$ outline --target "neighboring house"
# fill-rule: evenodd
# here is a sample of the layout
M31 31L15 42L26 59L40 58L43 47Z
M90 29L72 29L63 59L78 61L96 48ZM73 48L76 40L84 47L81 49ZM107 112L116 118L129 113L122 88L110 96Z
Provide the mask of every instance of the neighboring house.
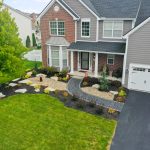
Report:
M87 71L94 74L98 78L104 65L107 65L109 69L110 75L118 70L122 67L123 73L122 82L127 88L145 91L150 91L150 41L150 24L149 20L150 14L150 1L146 0L83 0L52 0L46 7L39 16L41 29L43 64L46 66L53 66L57 67L61 70L64 68L69 68L71 73L78 71Z
M32 18L32 31L35 35L36 40L37 44L37 45L41 46L41 37L40 24L38 18L38 14L34 13L28 15Z
M18 28L20 38L21 38L24 45L26 44L26 40L28 35L29 35L31 40L32 40L32 25L31 18L29 16L22 12L7 5L8 4L3 4L4 9L5 8L9 8L8 9L11 15L11 17L15 19L15 22Z

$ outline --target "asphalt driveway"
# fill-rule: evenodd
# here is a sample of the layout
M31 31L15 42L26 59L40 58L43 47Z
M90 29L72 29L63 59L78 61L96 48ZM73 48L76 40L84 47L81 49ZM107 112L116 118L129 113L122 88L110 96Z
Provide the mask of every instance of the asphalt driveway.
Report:
M116 133L111 146L111 150L150 150L150 95L149 93L145 93L133 91L130 91L129 94L128 99L121 113L117 128Z

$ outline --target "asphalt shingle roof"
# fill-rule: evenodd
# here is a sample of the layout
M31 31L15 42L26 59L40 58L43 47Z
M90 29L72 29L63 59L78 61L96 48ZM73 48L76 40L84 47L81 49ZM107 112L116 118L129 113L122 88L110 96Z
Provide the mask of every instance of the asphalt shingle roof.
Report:
M141 4L137 18L135 26L137 26L148 18L150 17L150 0L142 0L141 3Z
M79 41L72 43L68 48L68 49L73 50L91 51L96 52L96 51L99 52L103 52L108 53L106 52L117 53L123 53L121 54L125 53L125 43L117 42L100 42L102 41L98 42L86 42Z
M79 18L79 17L71 8L70 10L70 6L69 8L63 0L59 0L60 3L67 9L77 18Z
M113 18L136 18L140 3L140 0L82 0L90 9L100 17Z

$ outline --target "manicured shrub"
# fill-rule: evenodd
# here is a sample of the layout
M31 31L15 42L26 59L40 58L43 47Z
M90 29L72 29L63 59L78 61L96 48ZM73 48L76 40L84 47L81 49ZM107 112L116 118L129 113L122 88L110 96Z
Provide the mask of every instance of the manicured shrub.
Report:
M102 74L102 78L100 80L100 86L99 90L102 91L106 91L106 93L109 89L109 82L107 78L106 71L106 67L104 67L103 70Z
M107 65L103 65L100 70L102 73L105 67L106 69L106 75L109 75L109 67Z
M31 41L29 36L27 36L26 43L26 47L29 48L31 47Z
M31 77L31 75L30 74L26 74L24 78L27 79Z
M32 37L33 47L36 47L37 45L35 35L36 34L32 33Z
M91 101L87 104L92 108L96 106L96 102L95 101Z
M45 94L49 94L50 92L50 90L46 89L44 91Z
M41 45L39 43L37 46L37 49L41 49Z
M121 82L116 80L117 81L111 81L111 86L114 86L118 88L121 87L122 83L121 85Z
M108 108L108 112L109 114L113 114L117 112L118 111L112 108Z
M26 84L28 85L32 85L33 84L32 81L28 81Z
M84 81L83 84L84 87L88 86L88 82Z
M38 72L45 74L49 77L53 76L58 73L57 68L53 67L43 67L39 69L38 68Z
M65 78L67 76L68 70L64 69L65 70L60 71L58 75L58 77Z
M73 95L71 100L74 101L78 101L78 98L74 95Z
M120 90L118 94L119 97L126 97L127 94L126 93L124 90Z
M103 113L103 107L101 106L99 106L97 107L95 112L97 113L95 114L102 115Z
M89 86L93 86L95 84L99 84L99 79L97 78L91 77L93 78L89 77L88 80L88 84Z
M118 69L113 71L112 76L117 78L121 78L122 76L123 71L122 68L118 68Z
M41 86L37 84L37 85L34 86L35 91L36 90L41 88Z
M127 90L123 87L121 85L118 89L118 92L122 91L121 90L125 91Z
M85 105L83 101L78 101L76 104L76 105L79 109L83 109Z
M63 95L64 97L68 97L69 96L68 92L64 92Z
M124 103L126 98L121 96L116 96L115 101Z
M38 75L37 74L37 73L34 69L32 72L33 77L34 76Z

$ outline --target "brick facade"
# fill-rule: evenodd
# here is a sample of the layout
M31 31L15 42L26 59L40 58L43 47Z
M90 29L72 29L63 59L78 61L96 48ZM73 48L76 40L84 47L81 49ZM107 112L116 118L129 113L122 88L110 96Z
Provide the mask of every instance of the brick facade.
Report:
M75 40L75 23L71 15L62 7L56 2L47 12L45 15L43 15L40 21L41 31L42 47L42 55L43 65L46 66L47 66L48 62L46 61L48 60L47 53L47 49L46 42L50 37L50 29L49 22L52 20L53 21L57 19L63 21L64 21L65 25L65 34L64 38L70 43L74 42ZM59 6L60 10L57 12L54 11L54 8L56 5Z
M100 72L105 64L106 65L108 66L108 67L110 71L111 71L115 70L119 68L123 68L123 64L124 56L120 55L115 55L115 58L114 65L107 65L107 59L107 54L99 54L98 71ZM93 61L92 66L92 72L94 72L95 68L95 61ZM94 55L95 57L95 54Z
M114 65L107 65L107 58L107 54L99 54L99 71L102 70L103 66L106 65L108 66L109 70L111 71L115 70L119 68L123 68L123 60L124 56L120 55L115 55Z

